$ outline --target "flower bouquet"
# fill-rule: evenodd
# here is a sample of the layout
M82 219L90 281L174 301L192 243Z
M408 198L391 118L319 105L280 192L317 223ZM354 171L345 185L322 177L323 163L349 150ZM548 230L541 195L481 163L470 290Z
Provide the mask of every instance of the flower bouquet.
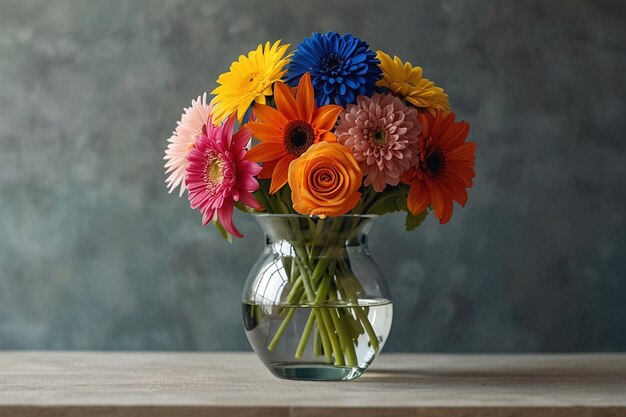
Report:
M406 230L414 230L431 211L442 224L451 220L454 200L464 207L474 174L475 143L466 141L470 125L456 120L444 90L422 76L422 69L380 51L371 51L367 43L349 34L325 33L315 33L289 52L290 44L267 43L232 63L229 71L219 76L210 103L205 94L190 103L169 140L165 158L170 192L178 188L181 197L186 189L191 207L201 211L203 226L212 223L227 240L243 237L233 222L233 209L255 214L265 231L267 247L248 279L244 293L244 319L249 339L258 354L277 376L312 379L351 379L361 374L383 346L392 320L387 286L367 250L367 233L375 216L395 212L404 212Z

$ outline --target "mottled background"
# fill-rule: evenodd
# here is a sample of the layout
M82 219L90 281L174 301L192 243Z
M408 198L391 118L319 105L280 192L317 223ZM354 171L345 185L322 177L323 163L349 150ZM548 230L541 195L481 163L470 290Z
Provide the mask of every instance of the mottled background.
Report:
M240 319L240 294L247 272L262 248L261 232L251 217L235 218L247 238L228 246L214 230L200 228L200 215L165 190L162 158L165 142L185 105L208 88L238 55L255 48L260 41L281 38L294 44L313 31L349 31L379 48L424 66L425 74L445 87L459 116L471 122L471 138L478 143L476 181L466 210L457 209L451 222L442 228L431 217L417 233L403 233L401 215L381 219L372 234L372 251L388 276L395 301L395 322L387 347L388 351L589 351L626 350L626 114L626 3L619 1L357 1L166 1L4 0L0 3L0 349L87 349L248 350Z

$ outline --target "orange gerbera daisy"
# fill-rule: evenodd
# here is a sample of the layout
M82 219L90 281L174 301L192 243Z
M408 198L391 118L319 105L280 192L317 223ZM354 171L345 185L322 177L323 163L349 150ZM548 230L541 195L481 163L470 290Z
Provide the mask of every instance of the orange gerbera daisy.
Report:
M469 131L469 125L463 121L455 123L455 114L451 112L445 115L439 110L434 116L429 112L420 112L423 129L418 141L419 149L419 160L418 165L410 169L401 176L402 183L410 184L407 203L408 207L412 214L417 215L431 204L442 225L450 220L453 210L453 200L464 206L468 198L466 188L472 187L472 179L475 175L474 167L476 144L472 142L465 142Z
M255 103L253 110L257 120L245 124L251 129L253 136L261 142L250 149L246 155L246 159L263 163L263 169L257 177L262 178L272 178L270 189L271 194L276 192L287 183L289 166L292 161L300 156L312 145L321 141L336 142L336 136L331 132L342 109L340 105L328 105L317 108L315 102L314 92L310 76L307 72L301 78L298 85L295 98L287 85L282 82L276 82L274 88L274 96L277 109L263 104Z

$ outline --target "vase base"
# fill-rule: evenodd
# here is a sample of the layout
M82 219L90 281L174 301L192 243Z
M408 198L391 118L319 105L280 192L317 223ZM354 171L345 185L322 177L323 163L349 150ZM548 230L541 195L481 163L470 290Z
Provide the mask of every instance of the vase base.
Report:
M365 370L357 367L337 366L315 363L270 363L268 367L274 376L282 379L297 380L323 381L353 380L362 375Z

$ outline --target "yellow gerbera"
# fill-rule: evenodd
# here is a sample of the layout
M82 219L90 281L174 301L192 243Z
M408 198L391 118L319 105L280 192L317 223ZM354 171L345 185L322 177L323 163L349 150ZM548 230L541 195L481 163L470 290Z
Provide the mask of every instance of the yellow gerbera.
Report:
M377 51L377 57L381 63L379 66L383 72L383 78L377 82L377 86L386 88L396 95L401 97L414 106L427 109L434 114L438 110L447 111L451 110L447 95L442 88L435 86L434 82L422 77L423 71L421 67L414 67L408 62L404 63L395 55L393 59L388 55L381 51Z
M213 107L212 113L213 121L217 125L236 111L238 121L241 122L252 101L263 104L267 103L265 97L272 94L272 86L274 82L280 80L286 72L285 66L289 63L291 54L285 56L290 44L280 45L280 40L271 45L268 41L264 47L261 43L256 50L250 52L248 56L240 55L237 61L231 64L229 71L219 76L217 81L220 85L210 93L216 95L212 101Z

